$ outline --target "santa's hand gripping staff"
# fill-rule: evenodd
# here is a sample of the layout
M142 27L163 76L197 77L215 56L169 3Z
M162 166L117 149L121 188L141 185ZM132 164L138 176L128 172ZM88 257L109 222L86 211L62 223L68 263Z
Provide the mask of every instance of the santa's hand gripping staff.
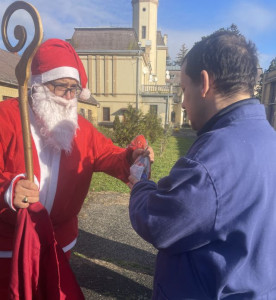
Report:
M31 90L29 96L29 108L35 184L26 179L23 152L22 132L20 124L18 99L10 99L0 103L0 252L0 291L1 295L7 294L7 284L11 270L11 260L14 240L17 211L20 207L37 211L37 205L42 205L48 212L50 222L54 232L53 236L68 258L77 240L78 230L78 222L77 217L89 188L93 172L104 172L128 183L129 167L144 150L129 147L125 149L116 146L108 139L94 128L92 124L77 113L77 101L79 97L89 98L89 94L86 89L87 79L83 65L72 46L67 42L56 39L49 39L41 45L33 59L32 66ZM30 240L44 243L40 238L44 236L51 240L47 233L41 233L42 228L31 225L36 232L37 238ZM33 218L24 221L32 225ZM32 249L41 249L38 244ZM53 253L58 250L52 249Z

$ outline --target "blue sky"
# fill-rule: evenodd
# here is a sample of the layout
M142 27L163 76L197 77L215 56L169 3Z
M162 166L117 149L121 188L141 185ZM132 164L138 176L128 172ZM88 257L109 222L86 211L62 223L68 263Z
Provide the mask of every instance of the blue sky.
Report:
M251 40L256 44L259 55L260 64L263 69L267 69L272 59L276 57L276 0L191 0L159 0L158 15L158 29L164 34L168 34L168 38L169 54L173 60L183 43L190 49L196 41L222 27L227 28L233 23L237 25L240 31L246 38ZM34 0L29 2L36 7L41 17L43 25L45 38L50 38L55 37L65 39L71 37L75 27L132 27L132 9L131 0L50 0ZM30 37L32 34L30 17L25 14L22 11L14 14L10 21L11 29L13 23L25 25ZM1 0L0 7L0 15L1 21L5 10L14 1L8 0ZM1 36L0 43L0 48L5 49Z

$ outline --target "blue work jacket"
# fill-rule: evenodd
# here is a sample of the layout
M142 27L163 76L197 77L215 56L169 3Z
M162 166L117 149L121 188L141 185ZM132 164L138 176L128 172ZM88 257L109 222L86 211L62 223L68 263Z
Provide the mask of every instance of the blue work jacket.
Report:
M256 99L245 99L226 108L209 120L198 134L198 137L186 155L178 160L167 177L162 178L157 184L152 181L141 181L136 184L131 193L129 210L132 226L139 235L158 249L154 282L153 299L168 299L172 300L189 299L205 300L214 299L241 300L264 299L276 300L276 135L266 118L264 106Z

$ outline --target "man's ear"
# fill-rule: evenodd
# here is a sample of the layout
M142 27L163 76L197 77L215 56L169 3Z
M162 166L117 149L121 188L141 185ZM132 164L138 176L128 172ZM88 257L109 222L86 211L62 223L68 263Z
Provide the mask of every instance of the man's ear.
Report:
M204 99L206 96L206 95L208 92L210 88L210 78L208 72L206 70L202 70L201 73L201 95Z

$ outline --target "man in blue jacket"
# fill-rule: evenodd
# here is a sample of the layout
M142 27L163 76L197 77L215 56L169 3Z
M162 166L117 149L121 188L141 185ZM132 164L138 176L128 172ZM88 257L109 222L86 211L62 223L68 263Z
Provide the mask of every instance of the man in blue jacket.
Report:
M198 137L186 155L178 160L167 177L162 178L157 184L148 180L139 181L132 175L130 179L133 185L129 207L132 226L139 235L158 249L154 282L153 299L196 299L200 300L217 299L237 300L254 299L276 299L276 135L266 118L265 109L257 99L251 98L255 83L258 62L255 46L241 35L237 35L231 32L217 32L195 44L185 58L182 67L181 85L184 93L183 107L187 112L193 128L197 131Z

